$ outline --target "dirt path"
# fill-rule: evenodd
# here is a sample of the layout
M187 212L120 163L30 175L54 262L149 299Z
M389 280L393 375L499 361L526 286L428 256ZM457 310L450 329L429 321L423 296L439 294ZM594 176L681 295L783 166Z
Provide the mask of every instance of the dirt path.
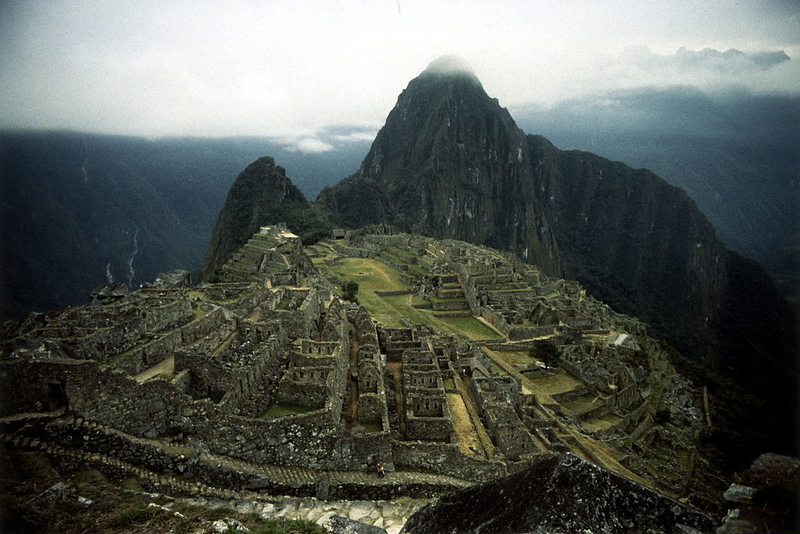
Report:
M456 441L460 450L465 454L470 455L474 455L483 448L477 435L462 396L457 393L446 393L447 399L454 430Z
M386 367L392 374L394 378L395 390L395 394L394 394L396 409L398 416L398 422L401 439L405 439L406 431L406 415L404 401L402 374L402 363L398 362L387 362Z
M350 403L346 411L353 425L358 424L358 402L359 390L357 378L353 378L358 375L358 352L359 346L357 332L353 324L349 324L351 350L349 372L348 378L350 385L351 396L350 397Z

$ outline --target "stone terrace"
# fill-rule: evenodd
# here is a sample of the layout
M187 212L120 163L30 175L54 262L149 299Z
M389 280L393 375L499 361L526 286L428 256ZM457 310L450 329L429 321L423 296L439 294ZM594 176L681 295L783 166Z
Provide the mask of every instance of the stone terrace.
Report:
M89 464L123 477L133 473L153 487L171 484L185 493L239 491L281 492L332 498L392 498L402 493L429 496L472 482L489 480L518 469L535 458L568 450L633 478L626 464L632 454L646 455L670 436L654 416L669 401L688 436L701 418L691 401L694 391L671 367L665 354L639 322L616 314L586 294L577 283L552 279L506 255L468 244L401 235L370 236L316 247L319 254L343 253L379 258L399 268L418 296L431 300L431 313L476 316L506 335L504 341L480 342L434 331L423 324L393 329L375 323L365 308L336 299L330 285L315 276L297 241L281 227L260 231L219 273L226 282L187 288L147 288L132 293L113 303L56 311L28 318L0 347L0 379L15 389L0 409L3 438L13 449L46 451L65 470ZM541 341L551 343L554 352L548 366L534 357ZM377 461L385 465L391 476L378 480L374 472ZM622 443L626 452L618 453L598 439ZM179 473L180 482L166 480L166 472Z

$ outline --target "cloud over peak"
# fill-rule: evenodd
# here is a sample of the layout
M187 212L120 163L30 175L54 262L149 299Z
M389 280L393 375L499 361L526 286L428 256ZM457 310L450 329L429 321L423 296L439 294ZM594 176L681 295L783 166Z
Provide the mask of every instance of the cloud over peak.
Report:
M440 75L466 74L472 77L476 77L474 72L468 63L461 57L454 55L444 55L433 61L428 65L424 72L424 73Z

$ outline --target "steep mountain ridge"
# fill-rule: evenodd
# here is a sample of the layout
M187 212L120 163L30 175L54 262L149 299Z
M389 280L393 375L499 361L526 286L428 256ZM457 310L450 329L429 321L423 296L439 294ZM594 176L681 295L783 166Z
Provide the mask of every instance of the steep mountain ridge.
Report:
M559 150L543 137L525 134L498 101L489 97L471 71L438 69L434 63L404 89L357 174L320 192L318 200L338 223L354 227L373 222L391 223L407 231L475 242L511 251L527 261L538 265L550 274L581 280L600 298L624 312L639 316L696 358L717 363L710 324L716 323L726 283L725 248L708 221L684 192L645 170L637 170L586 152ZM379 210L359 211L357 206L371 204L367 198L381 198Z
M653 173L581 151L561 151L542 136L526 135L496 100L489 97L471 71L437 69L432 65L405 88L356 175L322 191L317 200L336 223L353 227L376 222L394 224L407 231L479 243L510 251L552 275L580 280L595 296L622 312L640 317L650 325L653 334L669 340L685 354L756 389L789 399L794 392L796 326L790 310L761 267L726 249L710 223L684 191L667 183ZM754 318L754 310L765 310Z
M798 242L796 233L786 229L795 228L798 220L798 171L800 167L800 128L800 98L783 94L758 94L737 91L730 93L708 92L689 86L675 86L663 88L652 87L604 93L600 96L564 101L551 108L528 105L514 107L511 111L522 130L543 134L560 148L585 150L638 167L646 167L670 183L684 189L713 224L719 236L729 248L765 264L775 251Z
M712 336L707 322L716 319L726 283L726 273L717 268L725 262L726 250L708 221L683 191L668 184L647 170L635 170L623 164L581 151L560 151L544 138L529 135L532 156L536 167L535 186L530 191L549 216L565 261L565 276L583 281L600 298L618 309L644 319L659 334L679 341L683 350L692 349L696 357L712 358L712 347L702 347Z
M542 266L554 275L561 274L563 268L556 241L551 234L549 222L542 209L525 203L526 199L538 202L522 191L533 183L532 168L518 164L530 160L527 138L508 113L486 94L477 78L471 72L442 70L434 63L404 90L376 138L357 174L339 184L322 190L317 200L329 211L336 222L357 226L377 222L394 224L413 233L426 233L442 238L462 239L520 253L524 259ZM362 216L341 209L342 205L359 206L376 197L381 199L381 209ZM529 235L531 228L537 235Z

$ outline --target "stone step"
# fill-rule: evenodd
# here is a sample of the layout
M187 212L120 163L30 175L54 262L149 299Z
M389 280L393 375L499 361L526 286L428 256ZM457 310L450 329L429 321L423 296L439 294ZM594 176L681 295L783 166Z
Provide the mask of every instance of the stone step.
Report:
M455 298L464 298L464 292L460 287L456 289L443 289L439 288L437 291L437 295L441 298L448 298L446 299Z
M475 284L476 289L486 291L501 291L508 290L531 289L525 282L485 282L487 283L480 282Z

